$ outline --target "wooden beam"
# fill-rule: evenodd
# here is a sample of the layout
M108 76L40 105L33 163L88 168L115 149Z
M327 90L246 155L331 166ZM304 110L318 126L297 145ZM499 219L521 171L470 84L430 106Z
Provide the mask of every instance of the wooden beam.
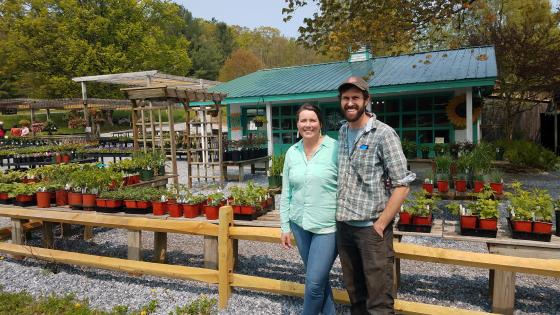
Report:
M138 230L128 230L127 235L128 237L127 256L129 260L138 260L136 261L142 260L142 231Z
M33 230L42 226L42 222L40 221L32 221L23 224L23 231L26 232ZM12 234L12 229L11 227L8 227L0 229L0 241L3 240L10 238Z
M42 244L44 248L48 248L50 249L54 248L54 236L53 231L54 223L52 222L44 222L42 226Z
M124 259L84 254L72 252L68 252L50 249L5 243L0 243L0 252L16 255L25 256L48 261L73 265L80 265L90 267L136 274L142 274L176 279L191 280L199 281L214 284L218 284L218 271L201 268L152 263L151 262L135 261Z
M231 295L230 276L233 272L233 245L232 240L229 236L229 229L233 224L233 211L231 206L226 206L224 207L220 207L219 212L219 218L218 249L218 257L219 271L218 275L219 283L218 287L219 291L219 308L223 310L227 308L228 302Z
M140 109L141 117L142 139L143 143L143 149L144 153L147 153L147 145L146 132L146 128L144 111L144 107L143 105Z
M36 220L40 219L44 221L96 226L147 231L187 234L218 236L218 227L214 224L201 221L188 221L170 220L136 217L127 217L113 216L95 213L78 213L50 210L38 210L15 207L11 208L0 207L0 216L5 216L20 219L32 219Z
M11 222L12 228L11 226L12 242L14 244L23 244L25 241L25 234L23 230L23 224L21 219L17 218L11 218Z
M514 315L515 297L515 282L516 274L513 272L499 270L495 270L494 273L492 299L492 311L497 313L509 315Z
M218 269L218 258L219 260L218 251L218 240L216 236L204 236L204 268L211 269Z
M165 263L166 261L167 249L167 233L158 232L154 232L154 251L153 258L154 262L161 263Z

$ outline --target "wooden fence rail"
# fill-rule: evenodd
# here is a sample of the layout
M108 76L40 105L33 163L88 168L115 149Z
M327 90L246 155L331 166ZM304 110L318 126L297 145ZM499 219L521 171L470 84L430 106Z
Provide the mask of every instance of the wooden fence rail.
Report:
M90 226L105 226L132 230L204 235L218 238L218 270L162 264L66 252L57 250L0 242L0 252L4 252L17 256L25 256L60 263L82 265L97 268L127 272L134 274L144 274L204 282L218 285L219 301L219 309L226 308L234 287L294 296L303 296L305 286L300 283L233 273L234 261L233 240L246 240L278 243L280 239L280 228L247 227L233 226L233 212L230 206L220 208L219 226L206 222L180 221L145 218L109 216L94 213L90 214L54 211L40 211L28 209L0 208L0 216L10 217L14 220L42 218L46 222L78 223ZM560 260L513 257L493 254L477 253L400 243L394 243L396 258L457 265L494 270L497 272L519 272L547 276L560 277ZM395 300L395 308L399 313L410 314L489 314L487 313L399 300ZM333 289L333 296L338 303L349 303L348 295L345 290ZM494 303L493 311L497 313L513 313L513 306L506 303L502 305ZM502 287L494 283L494 300L500 295Z

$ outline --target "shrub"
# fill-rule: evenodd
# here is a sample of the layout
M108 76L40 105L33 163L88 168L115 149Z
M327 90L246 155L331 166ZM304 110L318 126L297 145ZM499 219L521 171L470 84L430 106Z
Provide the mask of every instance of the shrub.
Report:
M560 163L560 159L553 153L540 145L527 141L512 141L505 144L506 148L505 157L509 162L515 166L522 167L531 167L546 170L552 170L556 168L558 163Z

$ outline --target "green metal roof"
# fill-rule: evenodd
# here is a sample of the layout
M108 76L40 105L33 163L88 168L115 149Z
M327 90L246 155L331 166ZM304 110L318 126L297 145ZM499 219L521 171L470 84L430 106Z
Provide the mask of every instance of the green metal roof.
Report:
M364 76L369 75L369 83L371 92L378 94L417 91L428 89L455 88L473 86L492 86L497 76L497 68L494 48L489 46L446 50L409 54L391 57L381 57L351 63L347 61L279 68L261 70L213 87L208 91L228 93L225 103L229 103L299 99L336 96L338 85L351 75Z

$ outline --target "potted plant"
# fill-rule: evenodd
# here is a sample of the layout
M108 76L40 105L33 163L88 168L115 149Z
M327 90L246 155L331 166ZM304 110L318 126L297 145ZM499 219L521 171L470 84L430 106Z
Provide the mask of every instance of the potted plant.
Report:
M99 210L109 212L118 212L121 208L123 204L122 197L122 190L107 190L102 192L101 192L96 200L96 205Z
M504 187L503 178L503 173L496 169L494 169L489 172L488 176L489 178L490 186L495 193L499 195L503 194L503 185Z
M452 163L452 158L448 155L444 155L435 157L435 164L437 180L438 191L443 193L448 192L449 188L449 179L450 167Z
M224 198L224 194L221 192L215 192L209 195L208 194L207 205L204 206L204 211L207 219L210 220L217 220L219 217L219 208L223 203Z
M284 168L285 155L283 154L279 154L281 155L275 155L271 156L271 160L268 179L269 187L272 188L280 187L282 184L283 166Z
M258 115L253 118L253 121L257 127L261 127L268 122L265 116L261 115Z
M420 148L421 154L423 159L428 159L429 157L430 149L430 145L426 144L424 144L420 146Z
M196 217L200 215L202 210L202 204L206 197L202 195L190 195L186 200L183 206L183 209L184 217L188 218L192 218Z
M498 201L490 199L478 199L475 204L477 205L479 217L479 228L482 230L497 231L497 224L499 215L498 206Z
M433 187L434 189L433 182L433 177L430 176L425 178L422 186L423 189L426 193L431 194L433 193Z
M9 198L15 198L14 204L20 206L30 206L35 204L35 194L38 188L37 184L14 183L11 187L11 191L8 194Z
M513 193L506 193L510 200L509 210L510 214L510 218L513 230L517 232L525 232L530 233L532 230L532 224L534 204L534 200L531 196L531 192L521 189L521 182L513 182L512 185Z
M410 225L412 222L412 217L410 213L406 207L401 206L401 209L399 213L399 217L398 224L401 225Z
M473 213L471 208L465 208L462 204L455 202L450 202L447 206L451 213L460 217L460 225L461 231L467 229L472 230L476 229L478 220L478 216L474 213Z
M167 213L167 209L168 195L167 191L164 191L157 189L152 196L151 204L152 206L152 214L158 216L163 215Z
M10 192L12 188L12 184L10 183L0 183L0 204L6 204L10 203L10 201L9 192Z
M437 201L439 201L439 198L435 197L430 198L426 197L424 193L420 192L414 192L413 195L414 198L405 200L405 204L408 210L412 216L412 223L415 227L414 226L415 231L420 232L430 232L433 220L432 212L438 210L437 205Z
M412 159L416 158L417 154L417 146L416 142L408 140L409 139L403 139L401 143L403 151L407 159Z
M38 189L36 193L37 207L42 208L50 208L51 202L51 196L53 191L54 193L54 189L52 185L46 185L42 183L38 185Z
M229 189L231 194L232 200L230 204L231 204L233 211L234 214L241 214L241 205L245 202L244 200L245 196L245 192L243 188L239 186L233 186Z
M534 219L532 231L533 233L542 234L552 234L552 217L554 209L554 202L552 198L548 192L544 190L538 190L538 189L534 191L535 204Z
M449 153L449 148L448 144L444 143L436 143L434 146L434 152L436 157L446 155Z

